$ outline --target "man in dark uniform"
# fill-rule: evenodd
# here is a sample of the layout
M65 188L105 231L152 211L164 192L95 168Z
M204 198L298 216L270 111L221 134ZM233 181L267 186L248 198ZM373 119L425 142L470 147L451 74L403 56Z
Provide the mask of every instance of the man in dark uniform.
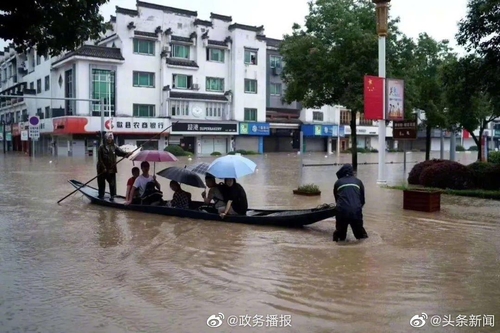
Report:
M110 200L113 201L116 194L116 175L117 171L116 164L116 156L125 157L131 156L130 154L123 151L114 143L114 138L113 133L107 132L105 135L106 142L99 147L98 152L97 170L98 176L97 178L98 184L99 199L103 199L105 193L106 181L108 182L110 191Z
M363 182L355 177L353 168L351 164L347 164L342 166L336 174L338 178L334 186L333 192L336 202L336 229L333 235L333 241L345 241L348 227L350 225L354 235L357 239L369 238L363 226L363 218L362 209L365 203L365 194Z

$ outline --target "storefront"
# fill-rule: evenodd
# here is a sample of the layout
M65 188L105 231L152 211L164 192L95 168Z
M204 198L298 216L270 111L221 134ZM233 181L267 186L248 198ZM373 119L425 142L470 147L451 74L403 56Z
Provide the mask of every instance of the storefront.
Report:
M337 138L339 135L338 131L339 129L338 125L320 125L306 124L301 126L301 131L303 132L304 140L304 148L303 148L305 152L327 152L331 153L336 145L335 145Z
M238 135L238 122L199 122L181 121L177 122L173 121L171 132L168 142L169 145L180 145L184 150L192 152L198 155L208 155L217 152L223 155L234 150L234 137Z
M239 125L239 136L236 137L235 142L235 150L242 150L258 152L260 154L264 153L264 137L270 135L270 126L268 123L240 122Z
M101 129L101 117L91 117L69 116L42 120L40 125L41 139L41 144L54 155L59 156L69 156L80 157L92 154L93 150L99 143L99 136ZM164 118L114 117L105 120L105 131L111 131L114 133L115 141L118 145L129 144L138 146L153 138L152 142L143 149L164 149L165 145L165 138L169 133L169 129L158 136L158 134L170 126L170 120Z

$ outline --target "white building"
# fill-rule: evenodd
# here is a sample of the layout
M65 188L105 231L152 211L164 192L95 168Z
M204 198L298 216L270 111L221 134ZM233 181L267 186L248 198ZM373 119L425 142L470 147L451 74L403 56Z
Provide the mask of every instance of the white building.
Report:
M1 83L0 93L5 94L32 87L38 96L104 100L104 106L101 102L27 99L16 101L4 101L0 113L4 120L12 120L13 125L8 128L19 143L21 118L24 110L25 116L37 114L42 118L40 149L52 151L58 155L80 156L91 150L101 128L101 107L105 110L106 130L112 129L118 138L118 143L130 143L141 144L172 124L167 133L148 147L162 149L169 144L180 144L184 149L201 154L209 154L215 151L225 153L232 150L241 122L247 127L251 123L266 122L266 46L263 28L233 23L230 16L211 14L210 20L197 19L197 12L137 1L137 9L116 8L116 14L110 21L112 28L96 43L88 43L77 50L55 58L37 57L36 50L26 56L16 54L11 47L0 55ZM245 135L240 141L255 144L254 150L258 150L257 144ZM26 69L17 75L18 66ZM22 150L21 144L15 144L16 150Z

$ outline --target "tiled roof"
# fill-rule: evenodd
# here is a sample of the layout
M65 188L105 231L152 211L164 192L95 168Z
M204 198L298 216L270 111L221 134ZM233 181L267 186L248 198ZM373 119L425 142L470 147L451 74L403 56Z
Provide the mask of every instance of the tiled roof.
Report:
M138 16L139 14L137 10L135 10L124 8L117 6L115 8L117 13L123 14L131 16Z
M205 100L222 101L226 102L228 101L225 95L221 94L207 94L203 93L183 92L171 91L170 94L170 98L188 99L195 100Z
M137 1L137 6L147 8L161 10L165 12L170 12L185 15L197 17L197 12L188 10L171 7L155 4L145 2L141 1Z
M237 23L233 23L227 28L230 30L238 29L245 30L249 31L260 32L265 29L263 25L258 27L257 26L253 26L245 25Z
M149 37L157 38L157 34L153 32L149 32L139 31L135 30L137 31L134 31L134 35L136 36L140 36Z
M268 46L277 47L277 48L281 45L282 41L282 40L270 38L266 38L266 42Z
M185 59L169 58L167 58L166 61L167 64L170 65L178 66L191 67L199 68L198 64L194 61Z
M208 43L208 45L223 46L227 46L227 43L224 41L210 40L209 38Z
M194 24L195 26L200 25L210 27L214 26L213 25L211 21L204 20L198 19L197 18L194 22Z
M68 53L60 59L52 64L53 65L74 56L79 56L96 58L100 58L118 60L125 60L121 53L121 49L101 46L88 45L84 45L76 50Z
M232 18L231 16L227 16L214 13L210 13L210 18L212 19L216 19L221 20L227 22L232 22Z
M192 39L188 37L174 36L173 34L171 37L172 42L173 41L185 42L192 43Z

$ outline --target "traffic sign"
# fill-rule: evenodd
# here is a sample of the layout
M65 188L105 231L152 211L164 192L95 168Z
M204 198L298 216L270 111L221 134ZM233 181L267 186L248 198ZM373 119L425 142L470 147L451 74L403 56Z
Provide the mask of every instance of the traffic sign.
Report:
M413 140L417 139L418 128L417 121L415 120L406 120L402 121L394 121L393 124L393 138L399 140Z
M40 118L37 116L30 116L29 121L29 136L31 139L36 141L37 140L40 138Z
M21 141L28 141L28 131L24 130L22 130L21 133Z
M40 118L37 116L30 116L29 119L29 126L32 127L38 127L40 124Z

